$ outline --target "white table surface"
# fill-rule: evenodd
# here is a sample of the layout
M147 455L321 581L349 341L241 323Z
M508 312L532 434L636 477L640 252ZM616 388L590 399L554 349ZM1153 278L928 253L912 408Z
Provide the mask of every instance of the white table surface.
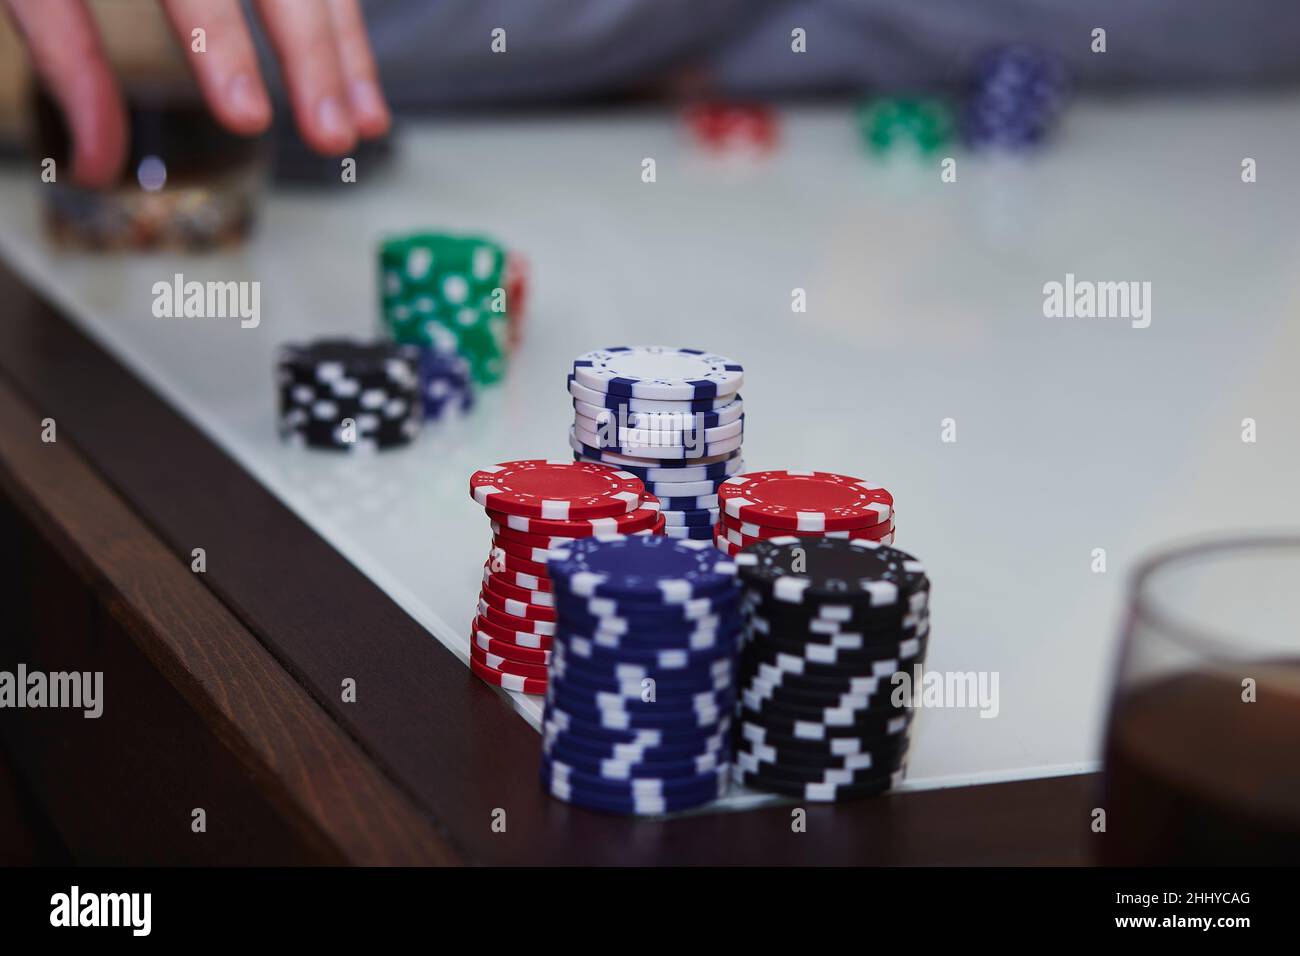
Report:
M915 723L910 789L1056 774L1094 768L1121 615L1125 571L1150 547L1208 529L1295 525L1300 354L1298 196L1290 177L1300 142L1296 97L1080 101L1053 148L1023 163L983 161L958 152L958 182L941 184L936 164L874 162L861 151L848 104L782 111L782 149L753 166L713 162L693 151L670 112L406 125L399 158L373 180L316 193L271 194L256 238L240 251L204 256L103 256L57 252L40 234L36 172L0 176L0 250L95 338L199 426L463 660L489 535L486 517L467 495L467 475L485 463L569 454L566 372L577 353L616 343L682 344L725 353L746 366L746 470L805 466L882 482L896 496L899 546L923 559L934 581L929 668L999 672L1000 715L983 720L975 710L924 710ZM470 420L425 435L416 447L363 460L285 448L274 434L273 353L279 343L375 328L375 244L383 233L431 227L489 232L531 258L534 284L525 341L504 384L485 392ZM153 319L152 284L177 272L196 280L260 279L263 317L257 330L226 321ZM1117 320L1044 319L1042 285L1070 272L1083 279L1152 281L1153 323L1143 330ZM541 699L511 695L522 716L536 724ZM1243 156L1259 160L1259 183L1239 181ZM807 289L808 313L791 314L792 288ZM1258 443L1240 441L1242 418L1258 420ZM641 159L657 159L658 182L640 182ZM1108 572L1091 572L1092 549L1107 549ZM941 443L941 420L955 418L958 442Z

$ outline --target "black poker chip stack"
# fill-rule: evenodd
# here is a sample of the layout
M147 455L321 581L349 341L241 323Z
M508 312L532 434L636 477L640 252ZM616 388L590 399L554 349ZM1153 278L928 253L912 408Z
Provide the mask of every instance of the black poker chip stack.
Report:
M280 433L284 440L322 449L372 451L407 445L419 432L423 414L420 390L420 348L389 343L362 343L342 338L283 347L278 360L278 380L280 399Z
M879 794L899 782L904 774L912 712L910 695L897 694L893 675L922 663L928 642L930 582L921 563L901 550L865 540L792 536L767 539L749 547L735 558L745 590L746 626L738 673L740 691L734 771L736 781L749 787L815 801L831 801Z

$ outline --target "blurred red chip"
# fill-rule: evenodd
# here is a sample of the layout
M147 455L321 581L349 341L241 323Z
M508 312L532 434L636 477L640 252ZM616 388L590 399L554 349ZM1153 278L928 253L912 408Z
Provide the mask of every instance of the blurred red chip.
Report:
M721 151L750 150L769 151L775 146L777 139L777 124L774 110L762 104L726 102L696 103L686 110L686 121L698 143L708 148Z
M529 271L529 261L518 251L510 251L507 255L505 274L505 284L509 325L508 334L511 347L517 346L522 336L522 327L526 317L526 311Z

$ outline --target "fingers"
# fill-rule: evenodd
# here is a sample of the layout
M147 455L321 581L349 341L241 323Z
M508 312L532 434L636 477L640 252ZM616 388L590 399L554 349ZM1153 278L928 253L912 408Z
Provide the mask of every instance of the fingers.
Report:
M299 130L308 145L320 152L337 156L355 145L359 129L354 121L329 6L319 0L258 0L259 11L278 54Z
M272 108L259 68L254 46L238 0L164 0L164 6L173 28L194 72L207 105L219 123L237 134L250 135L263 131L271 122ZM196 27L205 30L205 52L195 52L192 47L192 32Z
M118 177L125 157L126 135L125 109L99 40L94 23L81 0L9 0L10 6L32 56L35 69L62 110L73 140L73 179L83 185L93 187L111 185Z
M360 135L367 138L381 135L387 132L391 121L389 111L383 96L364 21L357 0L327 0L354 122Z

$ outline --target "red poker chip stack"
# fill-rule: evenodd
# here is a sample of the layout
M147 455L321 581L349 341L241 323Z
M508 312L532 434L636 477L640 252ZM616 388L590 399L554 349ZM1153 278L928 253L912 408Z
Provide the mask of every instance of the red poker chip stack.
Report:
M498 464L475 472L469 480L471 496L488 512L493 533L492 548L485 565L476 616L471 626L471 671L485 681L512 690L535 695L545 693L556 614L553 591L546 566L551 550L581 538L605 534L661 534L665 525L656 496L649 494L638 477L603 464L557 460L524 460Z
M761 540L787 535L863 539L893 545L895 531L892 495L883 488L861 479L828 472L782 470L757 472L733 476L719 486L719 522L715 529L714 542L719 549L732 556Z
M777 145L778 127L774 112L770 107L755 103L709 101L695 104L685 110L685 120L698 144L711 151L730 153L744 152L768 153Z
M530 267L527 258L517 251L510 251L507 255L504 278L506 294L508 325L508 341L512 348L518 345L522 337L523 325L525 321L528 298Z

